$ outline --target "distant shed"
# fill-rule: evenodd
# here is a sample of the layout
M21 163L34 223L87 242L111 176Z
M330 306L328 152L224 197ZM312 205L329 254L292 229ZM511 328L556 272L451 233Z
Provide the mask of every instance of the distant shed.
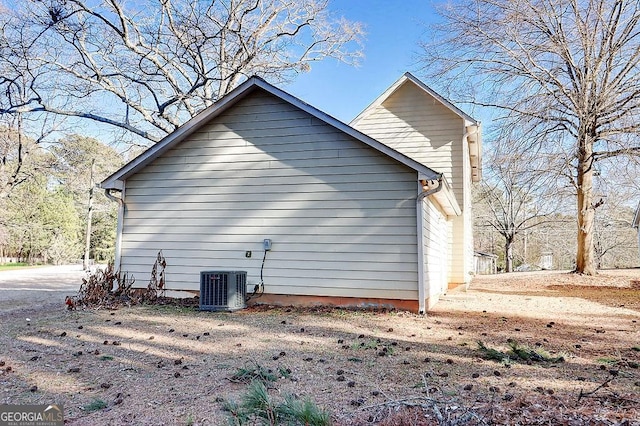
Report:
M497 262L498 256L494 254L487 253L475 251L474 254L474 270L476 274L480 275L497 274Z
M636 209L632 223L632 227L636 229L637 231L638 243L639 249L640 247L640 203L639 203Z

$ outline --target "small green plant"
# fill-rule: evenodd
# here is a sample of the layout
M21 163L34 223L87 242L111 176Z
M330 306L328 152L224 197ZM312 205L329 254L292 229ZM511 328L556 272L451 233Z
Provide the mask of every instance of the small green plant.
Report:
M186 422L186 426L192 426L194 423L195 422L192 415L189 415L187 418Z
M619 361L619 360L615 358L598 358L597 361L599 363L607 365L614 365L620 362Z
M478 349L481 353L484 359L490 360L494 360L499 362L503 362L505 358L508 358L508 355L502 352L492 348L487 347L482 341L478 341Z
M533 361L550 362L554 363L559 362L564 362L565 360L563 356L554 357L547 351L541 347L541 346L533 349L525 345L519 345L517 341L511 340L509 342L510 350L508 353L512 359L518 359L526 361Z
M87 404L82 407L83 411L89 413L93 412L98 411L107 407L107 403L102 400L98 399L94 399L91 403Z
M278 369L279 377L282 378L288 379L291 375L291 371L289 368L279 367Z
M393 355L395 351L393 346L388 345L384 345L382 348L382 350L385 354L385 355L389 356Z
M253 361L253 365L248 365L250 366L240 368L231 376L230 381L238 383L244 383L248 384L254 381L259 381L264 383L277 381L279 376L270 369L268 369L260 365L255 361ZM282 367L279 372L280 377L287 377L289 376L284 376ZM285 373L289 374L286 369L283 369Z
M352 343L350 347L352 350L365 349L374 349L378 346L378 342L375 340L369 340L365 342L364 341L359 343L357 342Z
M258 424L277 425L285 424L290 425L320 426L331 425L331 419L329 413L318 408L316 404L309 400L302 401L290 396L286 396L283 402L278 404L271 398L263 382L259 381L252 381L249 386L240 403L233 401L226 401L224 407L229 414L229 423L237 426Z
M367 349L377 349L380 343L380 342L379 338L378 340L370 340L366 342L364 346L362 346L362 348Z
M552 362L550 363L564 362L565 360L564 356L560 356L554 357L541 347L531 348L525 345L521 345L517 342L513 340L509 340L508 343L510 348L507 352L503 352L496 349L487 347L482 341L478 341L478 348L484 359L493 360L503 363L508 364L512 361L523 361L528 362L532 361L541 362Z
M230 424L239 425L243 425L247 424L254 419L264 419L268 421L268 424L275 425L274 407L272 405L266 388L261 381L254 381L249 384L247 392L244 395L240 404L231 400L225 401L223 409L230 413Z
M100 358L100 360L105 361L113 360L114 359L113 356L107 355L102 355Z
M315 403L307 399L302 401L290 396L286 396L283 404L279 406L277 411L286 419L290 419L297 423L304 425L316 426L331 425L331 419L329 413L319 408Z

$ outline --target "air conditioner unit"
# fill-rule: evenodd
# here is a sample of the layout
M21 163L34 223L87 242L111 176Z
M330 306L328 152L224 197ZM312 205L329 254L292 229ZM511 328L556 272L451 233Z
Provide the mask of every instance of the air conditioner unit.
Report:
M215 311L232 311L242 309L246 307L246 291L247 271L202 271L200 274L200 310Z

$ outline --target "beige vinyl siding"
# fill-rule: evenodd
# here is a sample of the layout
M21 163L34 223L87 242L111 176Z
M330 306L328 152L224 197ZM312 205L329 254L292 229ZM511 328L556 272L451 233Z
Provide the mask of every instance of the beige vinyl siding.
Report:
M162 250L167 262L167 288L179 290L198 290L200 270L245 270L251 287L259 281L263 254L262 239L272 238L273 250L267 253L264 271L265 292L277 294L417 299L416 224L415 198L416 172L281 100L262 92L244 99L126 181L126 210L122 236L122 270L134 274L138 284L145 285L158 250ZM244 257L247 250L252 252L251 258Z
M465 124L463 119L430 95L408 81L402 85L376 108L353 124L357 129L426 165L434 170L442 173L451 185L457 201L462 208L462 216L451 218L451 229L448 250L451 257L449 263L448 282L457 284L469 282L473 263L473 239L471 223L470 186L471 176L468 147L464 140Z
M422 90L409 83L405 83L372 112L354 123L355 128L439 172L443 173L452 187L458 203L462 206L464 186L462 170L464 160L461 128L465 125L463 119Z
M466 223L466 219L464 215L451 218L452 226L452 240L451 247L452 253L455 253L451 260L451 268L449 282L452 284L461 284L467 282L467 276L466 272L470 270L466 268L466 259L468 250L467 243L465 239L466 233L465 227Z
M433 202L426 200L423 204L423 219L424 258L426 285L425 295L428 300L430 305L436 302L438 297L446 292L448 286L449 264L449 226L446 218L444 214Z
M465 161L462 165L463 166L459 173L463 177L464 189L466 196L463 201L463 216L454 218L453 239L453 251L458 254L452 259L451 283L456 284L462 284L470 282L474 268L473 263L473 237L471 193L471 166L469 161ZM462 144L464 158L469 158L468 144Z
M465 162L460 173L464 178L464 190L467 195L464 200L463 209L463 215L453 218L452 249L456 255L452 259L452 266L450 280L451 284L460 284L469 283L472 277L471 273L473 270L473 235L471 201L471 167L469 162ZM468 150L464 144L464 155L468 157Z

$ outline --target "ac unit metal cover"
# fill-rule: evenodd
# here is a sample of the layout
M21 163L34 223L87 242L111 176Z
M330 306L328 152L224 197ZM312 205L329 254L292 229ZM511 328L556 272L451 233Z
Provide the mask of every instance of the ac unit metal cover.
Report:
M247 291L246 287L247 275L247 271L202 271L200 274L200 310L213 311L232 311L242 309L246 307L246 295Z

